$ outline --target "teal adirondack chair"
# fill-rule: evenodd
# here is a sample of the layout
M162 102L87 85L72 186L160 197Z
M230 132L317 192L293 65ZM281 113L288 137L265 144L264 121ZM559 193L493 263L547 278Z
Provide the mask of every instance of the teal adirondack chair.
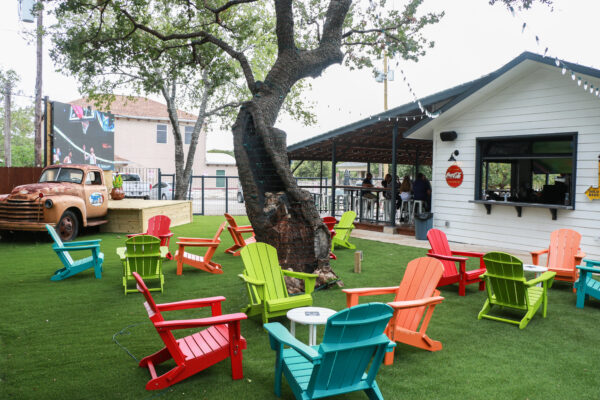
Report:
M281 379L284 374L297 400L314 399L358 391L365 391L369 399L383 399L375 379L386 352L393 351L395 344L383 333L394 312L390 306L380 303L369 303L342 310L329 318L326 325L322 345L309 347L292 336L284 326L279 323L270 323L263 325L269 334L271 348L276 352L274 392L277 396L281 396Z
M99 280L102 276L102 264L104 259L104 255L100 250L101 239L93 240L63 243L56 231L51 225L46 224L46 228L55 243L53 244L52 249L56 252L64 267L55 271L54 275L51 278L52 281L59 281L65 279L89 268L94 268L95 276ZM92 255L88 257L80 259L76 261L72 258L70 252L80 251L83 250L91 250Z
M146 283L151 282L155 284L148 288L149 291L163 291L164 277L162 267L162 262L166 257L169 251L168 246L160 246L161 239L150 235L137 235L126 240L126 246L117 248L116 251L119 256L123 266L123 283L125 294L139 291L136 287L136 281L132 273L137 272L143 279Z
M545 272L537 278L526 281L523 272L523 264L521 260L509 254L500 252L489 252L483 258L487 271L481 276L485 278L488 297L477 319L485 318L519 325L519 329L524 329L540 307L543 306L543 317L546 318L547 306L547 292L551 285L557 272L549 271ZM520 320L515 320L489 314L491 307L496 306L525 311L524 317ZM543 283L543 287L535 286L539 283Z
M596 261L587 259L582 259L586 266L578 265L576 266L580 271L579 277L574 286L577 292L576 308L584 308L585 301L591 296L599 300L600 300L600 282L592 277L592 273L600 274L600 261Z
M353 223L356 217L356 212L352 211L346 211L342 216L338 224L334 226L336 234L332 239L332 246L331 251L334 251L336 245L344 247L350 249L354 249L357 247L355 245L349 242L351 232L354 228Z
M250 305L241 310L249 316L261 314L263 323L267 323L269 318L284 315L292 308L311 306L313 301L312 297L317 275L299 272L284 270L280 267L276 250L273 246L260 242L247 244L240 252L245 267L243 274L237 275L246 283ZM305 288L305 294L293 296L289 296L283 276L288 276L304 280Z

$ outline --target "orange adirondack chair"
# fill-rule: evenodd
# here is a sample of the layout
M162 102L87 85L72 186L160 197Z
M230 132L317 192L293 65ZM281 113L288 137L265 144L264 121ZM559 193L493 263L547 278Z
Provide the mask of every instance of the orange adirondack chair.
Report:
M165 345L161 350L144 358L139 362L139 366L148 368L152 378L146 385L146 390L160 390L179 382L229 357L231 361L232 379L243 379L242 350L246 349L246 340L241 336L240 327L240 321L247 318L246 314L240 313L222 315L221 308L221 303L226 298L221 296L160 304L156 304L144 282L137 272L132 272L137 284L138 290L143 294L146 300L144 305L150 319ZM190 309L210 306L212 313L212 317L184 320L165 320L160 312L178 310ZM176 339L171 331L192 328L206 328L198 332L180 339ZM155 366L172 359L176 366L163 374L158 376Z
M580 248L581 235L576 231L568 229L561 229L553 231L550 238L550 244L547 249L531 252L532 258L532 263L539 266L539 255L548 253L546 265L548 271L552 271L556 272L555 280L574 282L578 279L579 270L575 266L580 264L585 255Z
M436 305L442 302L444 298L440 296L440 292L435 288L445 269L440 261L432 258L422 257L411 261L407 266L404 276L399 286L376 288L342 289L346 294L348 308L357 305L360 296L368 296L384 294L396 294L394 301L387 304L394 309L394 313L386 329L386 333L392 341L403 343L430 351L437 351L442 349L441 342L433 340L427 336L426 331ZM393 363L394 353L390 352L386 354L384 364L389 365Z
M486 272L485 264L483 260L484 253L460 251L452 251L449 246L447 238L443 231L436 229L430 229L427 234L427 237L431 247L427 256L433 257L440 260L444 267L444 272L437 286L440 287L458 282L459 284L459 296L465 296L466 292L466 285L475 283L479 283L479 291L485 290L485 282L479 277ZM466 266L467 257L480 258L480 268L467 271ZM456 262L459 262L459 269L456 268Z
M152 217L148 221L148 227L147 231L143 233L131 234L127 235L128 239L134 236L143 235L151 235L157 237L161 240L160 246L169 246L170 238L174 235L170 230L170 225L171 221L170 218L164 215L157 215ZM173 255L169 251L165 257L169 260L173 260Z
M224 215L229 225L227 228L231 235L234 242L233 246L225 250L225 253L233 254L235 256L239 256L242 248L248 244L256 242L253 229L251 225L243 226L238 226L234 218L230 214L225 213ZM252 233L252 237L245 238L243 237L242 233Z
M182 275L183 264L189 265L195 268L216 274L222 274L223 272L221 265L210 260L211 259L220 243L220 236L227 222L223 222L212 239L196 238L179 237L177 242L178 248L175 257L177 264L177 275ZM185 252L185 247L207 247L205 255L201 256Z

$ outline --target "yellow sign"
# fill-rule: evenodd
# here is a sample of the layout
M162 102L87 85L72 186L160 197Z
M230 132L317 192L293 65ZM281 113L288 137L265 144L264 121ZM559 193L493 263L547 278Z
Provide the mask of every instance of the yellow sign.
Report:
M591 200L596 200L600 199L600 155L599 158L599 169L598 171L599 175L598 180L599 182L598 187L594 187L590 186L585 192L585 195Z

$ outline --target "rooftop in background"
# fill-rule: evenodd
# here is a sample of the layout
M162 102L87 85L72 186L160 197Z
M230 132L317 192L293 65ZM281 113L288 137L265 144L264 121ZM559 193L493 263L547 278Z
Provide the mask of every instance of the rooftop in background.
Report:
M126 96L116 95L108 110L99 110L102 111L109 111L117 117L133 118L150 119L154 118L163 120L168 118L167 106L159 102L142 97L134 96ZM178 109L178 116L180 120L185 122L196 121L197 116ZM86 107L90 106L94 108L94 101L81 98L68 103Z
M206 152L206 165L236 165L235 158L227 154L223 153L218 153Z

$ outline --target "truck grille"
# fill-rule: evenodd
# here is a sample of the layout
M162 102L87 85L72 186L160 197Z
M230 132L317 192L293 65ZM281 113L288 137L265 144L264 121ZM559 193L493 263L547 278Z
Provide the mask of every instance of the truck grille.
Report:
M43 221L43 214L42 203L39 201L30 201L8 200L7 201L0 203L0 220L6 220L23 221L36 222Z

